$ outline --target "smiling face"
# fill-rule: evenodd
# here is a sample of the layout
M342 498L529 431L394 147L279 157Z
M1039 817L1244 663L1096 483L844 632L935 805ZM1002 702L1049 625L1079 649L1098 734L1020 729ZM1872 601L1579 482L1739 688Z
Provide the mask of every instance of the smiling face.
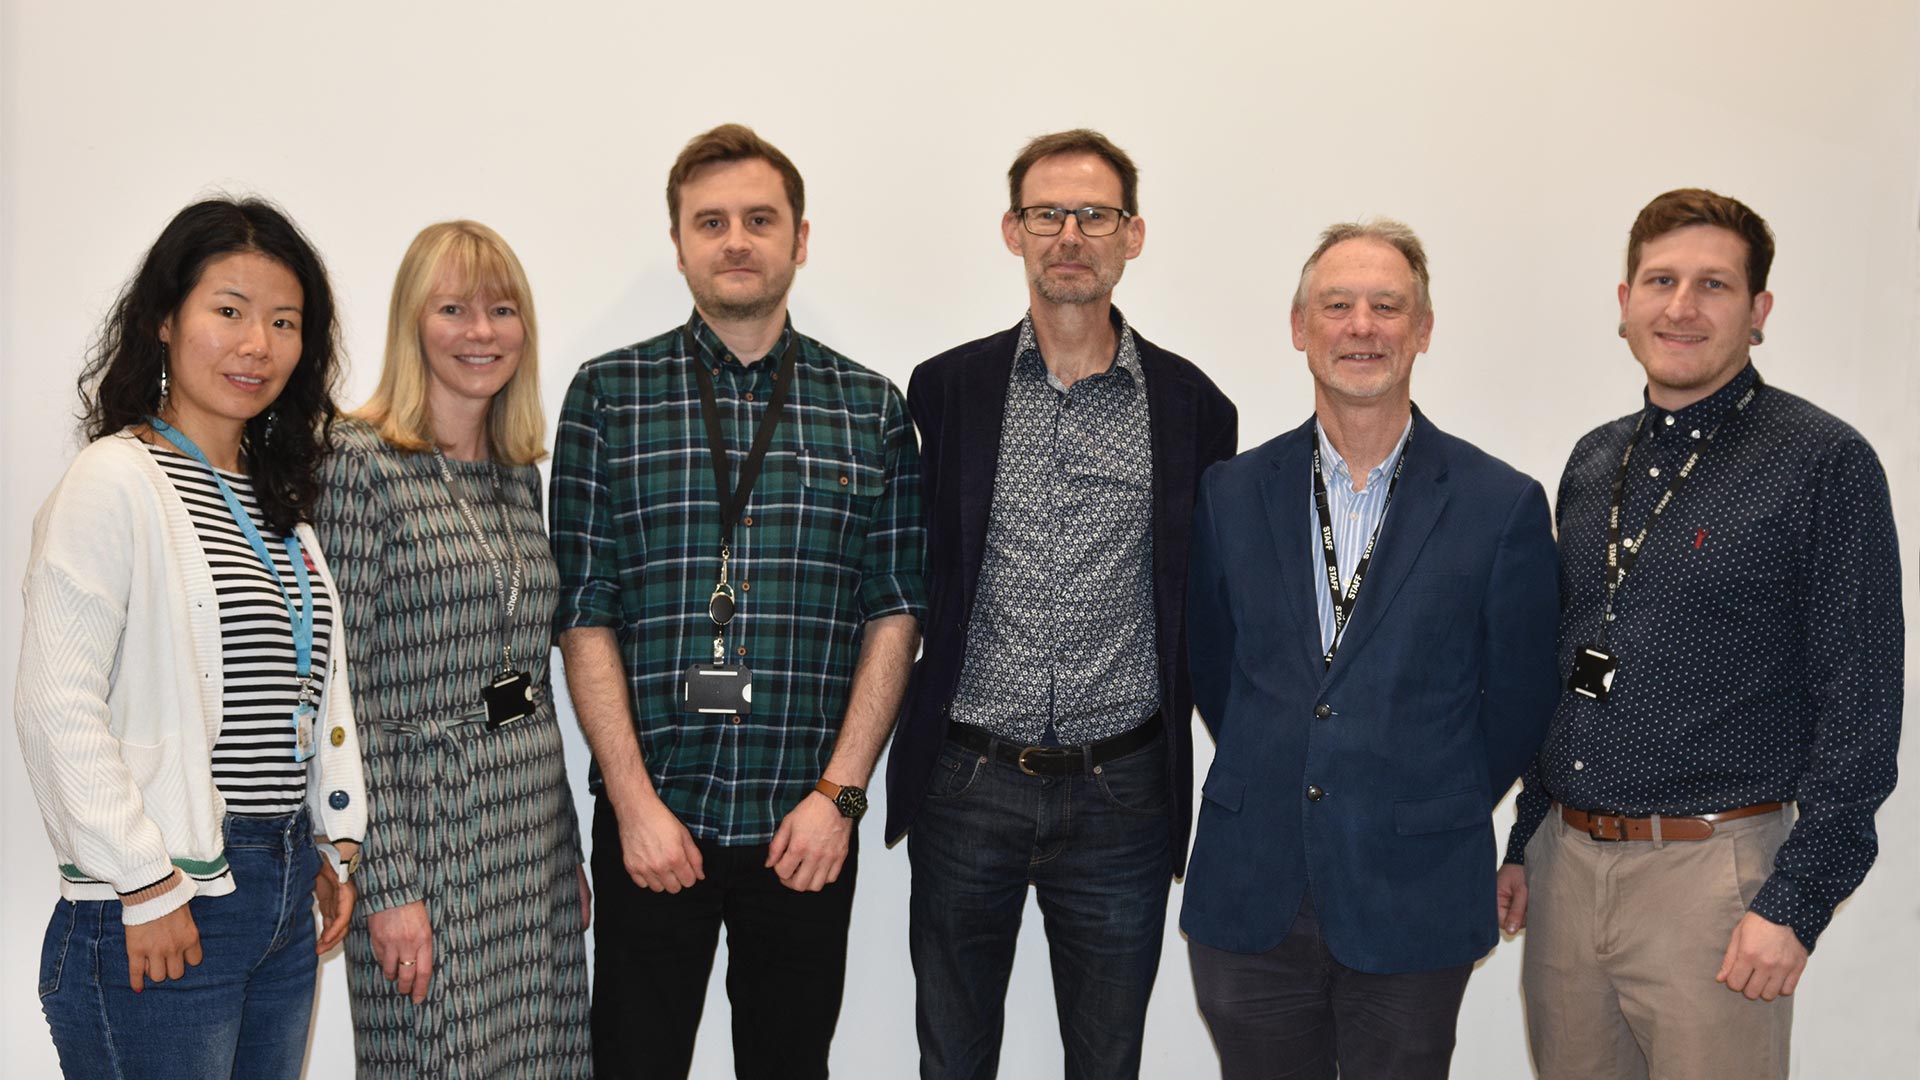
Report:
M680 217L673 232L678 264L701 314L710 320L749 321L767 317L781 310L798 268L806 263L808 223L795 220L780 173L764 159L750 159L707 166L696 172L680 189Z
M1407 404L1410 400L1410 377L1415 358L1428 349L1433 321L1432 311L1421 303L1418 282L1406 257L1390 244L1368 236L1339 242L1322 253L1304 288L1302 305L1291 313L1293 346L1305 352L1320 405Z
M170 386L159 415L218 460L222 448L237 448L244 423L273 405L301 358L303 291L296 276L283 264L257 252L245 251L224 255L208 262L181 307L160 326L159 337L168 349L167 364Z
M1114 234L1089 238L1081 234L1078 221L1070 217L1059 235L1039 236L1026 231L1017 214L1010 210L1002 219L1003 237L1009 250L1023 258L1033 303L1078 305L1105 301L1122 277L1126 262L1138 256L1143 248L1145 224L1139 216L1130 217ZM1073 153L1045 157L1034 163L1021 182L1020 206L1063 207L1073 211L1086 206L1123 206L1122 180L1114 168L1095 153Z
M1773 304L1770 292L1750 293L1747 281L1747 243L1736 233L1714 225L1691 225L1653 238L1643 243L1633 280L1618 286L1622 322L1631 351L1647 372L1649 398L1662 409L1678 409L1708 396L1734 378L1747 365L1751 333L1762 326Z
M483 287L467 293L465 275L444 266L418 320L420 342L428 371L427 403L430 417L447 418L477 409L482 412L511 380L519 366L526 337L518 303L502 295L503 289Z

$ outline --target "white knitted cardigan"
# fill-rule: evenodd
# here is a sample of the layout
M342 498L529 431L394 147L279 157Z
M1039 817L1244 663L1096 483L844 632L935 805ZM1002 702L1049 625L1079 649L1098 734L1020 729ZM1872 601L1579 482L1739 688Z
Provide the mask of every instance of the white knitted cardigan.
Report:
M72 900L110 900L165 880L177 866L187 879L180 887L123 909L128 926L157 919L199 895L224 895L235 889L223 852L224 800L212 779L212 749L221 728L223 684L219 607L210 570L187 509L143 443L125 432L95 441L82 451L36 515L25 582L23 636L15 699L15 718L25 763L59 867L62 896ZM358 841L365 836L367 805L339 618L321 702L318 752L309 764L308 803L321 838ZM338 598L313 532L304 523L295 530L313 559L322 589Z

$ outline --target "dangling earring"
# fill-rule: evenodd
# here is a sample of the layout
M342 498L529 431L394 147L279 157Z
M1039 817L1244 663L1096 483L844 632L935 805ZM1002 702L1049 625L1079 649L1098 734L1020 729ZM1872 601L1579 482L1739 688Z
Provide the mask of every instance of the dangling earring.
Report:
M1627 330L1625 322L1621 321L1617 327L1617 333L1623 339L1627 337Z
M265 422L262 433L262 442L271 441L274 433L277 414L277 410L270 410L266 416Z
M166 399L169 392L169 379L167 366L163 355L163 362L159 377L159 398L163 403ZM165 349L163 344L163 354Z
M1765 339L1762 329L1758 327L1753 327L1750 332L1750 340L1752 345L1757 346L1762 345Z

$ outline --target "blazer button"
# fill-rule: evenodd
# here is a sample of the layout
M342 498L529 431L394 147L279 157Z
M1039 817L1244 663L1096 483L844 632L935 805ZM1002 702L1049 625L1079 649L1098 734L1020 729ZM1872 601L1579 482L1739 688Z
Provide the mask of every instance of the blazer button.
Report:
M1324 795L1323 789L1316 785L1309 785L1306 792L1307 797L1310 802L1320 802Z
M1325 703L1319 703L1314 710L1314 715L1316 718L1323 719L1329 718L1332 714L1331 706Z

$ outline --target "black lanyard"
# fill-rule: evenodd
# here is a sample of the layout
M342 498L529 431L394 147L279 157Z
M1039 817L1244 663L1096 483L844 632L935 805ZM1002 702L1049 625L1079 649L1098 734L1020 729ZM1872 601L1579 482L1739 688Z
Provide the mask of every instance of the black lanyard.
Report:
M470 501L456 481L442 451L436 446L433 451L443 484L448 494L490 566L502 607L500 627L503 670L513 671L511 652L513 623L524 580L525 560L511 523L498 463L489 461L492 484L496 503L500 509L504 543L511 555L510 566L490 541Z
M1321 541L1326 567L1327 585L1333 602L1334 630L1332 642L1324 654L1325 666L1330 668L1339 647L1345 627L1350 618L1377 544L1398 481L1403 470L1411 440L1410 432L1401 447L1400 455L1388 486L1380 518L1370 536L1345 590L1341 590L1329 495L1323 471L1317 435L1312 455L1313 488L1320 522Z
M781 422L790 386L793 381L798 333L792 334L779 362L772 392L748 453L742 464L739 484L736 489L730 482L726 440L721 427L713 376L699 355L690 327L683 328L683 346L695 369L719 502L723 554L730 549L734 525L740 518L760 472L775 432Z
M1606 547L1607 589L1596 647L1603 646L1612 620L1615 597L1626 576L1641 554L1650 531L1692 477L1707 447L1730 421L1744 412L1765 384L1756 376L1755 382L1735 404L1732 412L1709 431L1691 453L1652 508L1639 533L1630 541L1623 541L1621 523L1626 479L1632 455L1647 422L1647 411L1643 411L1623 454L1611 488Z

